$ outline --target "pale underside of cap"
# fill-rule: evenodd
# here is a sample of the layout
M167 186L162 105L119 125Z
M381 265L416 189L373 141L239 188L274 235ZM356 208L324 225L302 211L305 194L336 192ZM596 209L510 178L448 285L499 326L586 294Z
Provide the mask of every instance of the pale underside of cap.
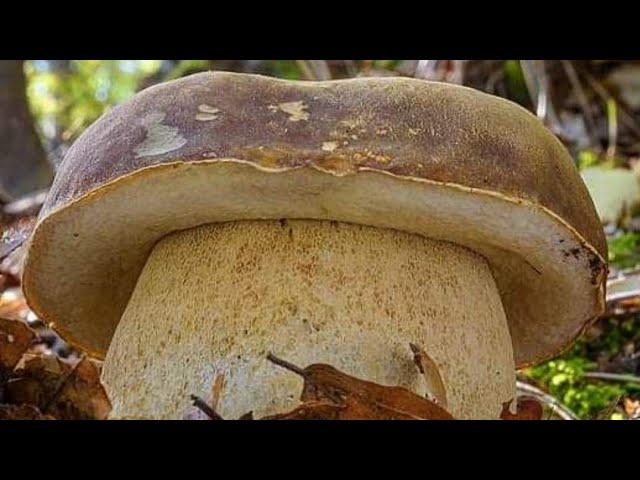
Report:
M256 76L208 72L147 89L105 115L89 128L70 150L62 164L31 240L23 278L24 291L33 310L75 342L95 353L104 354L147 257L156 242L168 233L209 223L261 219L324 219L395 229L464 245L487 258L499 289L512 336L516 363L521 367L560 353L604 308L606 243L593 204L565 148L534 116L510 102L463 87L398 78L357 79L331 82L292 82Z

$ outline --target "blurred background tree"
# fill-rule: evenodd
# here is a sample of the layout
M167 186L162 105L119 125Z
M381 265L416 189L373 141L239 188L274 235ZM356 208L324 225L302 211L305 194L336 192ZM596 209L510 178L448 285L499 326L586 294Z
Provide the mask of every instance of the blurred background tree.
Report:
M26 193L47 187L52 178L52 171L46 160L46 156L36 132L27 101L26 94L26 86L23 61L1 61L0 66L0 200L6 202Z
M430 81L444 81L468 86L513 100L532 112L566 145L590 190L602 219L609 243L612 281L625 281L634 275L640 262L640 188L638 181L640 150L640 61L491 60L99 60L33 60L22 62L0 62L0 145L6 145L0 152L0 202L5 203L15 196L15 192L25 193L46 186L51 179L50 170L61 162L67 149L86 128L107 110L131 97L135 92L161 82L208 70L223 70L267 75L296 80L322 80L369 76L408 76ZM518 373L520 380L547 392L580 418L640 418L640 315L640 283L638 279L638 295L616 303L571 350L558 358Z

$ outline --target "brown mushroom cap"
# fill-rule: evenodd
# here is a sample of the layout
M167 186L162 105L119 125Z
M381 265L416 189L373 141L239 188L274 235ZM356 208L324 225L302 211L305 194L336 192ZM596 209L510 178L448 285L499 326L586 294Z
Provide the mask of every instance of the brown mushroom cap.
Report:
M533 115L511 102L464 87L403 78L366 78L325 82L294 82L252 75L207 72L149 88L102 116L73 144L59 170L32 237L25 263L23 285L29 304L40 317L55 324L70 340L101 356L105 352L146 259L157 240L171 232L220 221L290 218L325 219L396 229L464 245L488 258L508 317L517 366L532 364L561 352L604 308L607 246L592 201L566 149Z

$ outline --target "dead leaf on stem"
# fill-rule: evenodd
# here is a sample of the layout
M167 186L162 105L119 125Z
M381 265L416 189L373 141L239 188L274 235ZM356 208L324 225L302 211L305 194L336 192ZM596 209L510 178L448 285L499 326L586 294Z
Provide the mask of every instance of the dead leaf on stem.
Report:
M0 318L0 371L11 372L13 370L36 337L35 332L22 321Z
M384 386L348 375L329 365L323 364L313 364L303 369L269 354L268 359L274 363L303 377L304 383L301 399L304 406L308 403L333 405L337 408L320 410L330 412L332 419L354 419L372 420L376 419L393 420L413 420L417 419L430 420L450 420L454 417L439 405L402 387Z
M289 412L262 417L261 420L340 420L341 411L346 407L343 406L321 401L308 401Z
M414 355L414 361L425 378L428 393L427 398L447 409L447 403L446 390L438 368L434 360L420 347L417 344L411 343L410 347Z
M503 403L503 409L500 418L503 420L541 420L543 413L543 409L540 403L535 399L528 397L520 397L517 402L517 411L515 414L511 413L510 406L513 401L513 399L507 402Z
M61 419L106 419L112 407L109 399L103 386L100 381L100 370L96 363L87 357L83 357L73 368L72 372L63 380L63 384L57 393L57 397L52 400L49 407L46 411Z
M291 411L262 417L261 420L453 420L453 416L439 405L402 387L384 386L348 375L329 365L323 364L312 364L303 369L269 353L267 357L271 362L303 377L304 384L300 399L302 403ZM201 413L197 416L191 409L183 418L194 420L200 419L223 420L215 410L214 406L192 394L191 399L194 405ZM213 381L212 396L218 398L222 382ZM253 420L253 414L250 412L239 418L243 420Z

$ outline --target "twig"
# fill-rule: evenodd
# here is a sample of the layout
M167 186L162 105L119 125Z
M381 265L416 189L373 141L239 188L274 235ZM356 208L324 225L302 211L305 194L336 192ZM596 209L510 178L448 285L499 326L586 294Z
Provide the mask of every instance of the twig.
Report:
M221 393L225 385L225 378L224 374L220 374L215 377L212 387L211 396L211 400L210 402L211 406L214 410L217 408Z
M279 358L273 355L270 351L267 356L267 359L273 363L281 367L296 373L297 374L304 377L307 375L305 370L289 362Z
M37 214L46 199L48 193L48 189L39 190L23 196L3 206L3 213L9 215L19 217Z
M596 144L594 134L596 130L596 124L594 119L592 110L577 73L572 63L566 60L560 60L566 75L570 82L576 94L576 97L586 118L587 129L588 135L592 145Z
M6 248L3 248L0 252L0 262L11 255L13 253L20 247L23 245L24 241L20 241L22 242L17 243Z
M370 73L373 68L374 64L374 60L368 60L364 59L366 60L361 60L360 73L364 76L370 76Z
M345 69L349 77L356 77L358 74L358 69L356 64L354 60L343 60L345 67Z
M611 158L615 157L617 142L618 135L617 106L616 102L613 98L609 98L606 103L607 120L608 130L608 147L606 153L607 157Z
M518 391L532 396L549 407L554 413L565 420L578 420L579 418L569 409L552 396L532 385L522 381L516 381Z
M309 80L315 80L313 71L312 71L310 67L305 60L296 60L296 63L304 79Z
M640 384L640 377L635 376L630 374L622 374L603 372L586 372L584 375L585 378L619 382Z
M441 405L446 408L447 406L446 390L437 365L421 347L413 343L409 343L409 345L414 357L414 362L423 376L427 384L426 398L430 401Z
M56 400L70 380L73 377L81 363L85 360L87 354L83 354L80 358L78 362L75 364L50 397L45 403L41 411L44 413L46 413Z
M485 89L490 93L496 93L496 83L504 78L504 73L503 69L497 69L491 73L488 77L485 84Z
M418 64L418 60L403 60L398 63L394 69L394 73L404 76L414 76Z
M466 61L464 60L452 60L452 66L453 70L448 78L449 82L462 85L464 84Z
M622 398L622 395L619 395L615 401L611 403L604 418L606 419L611 417L619 403Z
M582 73L594 92L606 103L609 99L613 97L601 83L592 75L588 72L582 70ZM623 124L633 132L636 137L640 137L640 129L636 124L634 118L621 106L619 107L620 121Z
M330 70L326 61L322 60L295 60L303 76L307 80L331 80L332 76Z
M325 60L309 60L308 62L311 64L315 71L316 75L319 80L331 80L332 76L331 71L328 64Z
M426 80L430 80L434 79L437 68L438 60L419 60L417 64L415 72L414 77Z
M540 120L551 128L554 132L565 135L565 130L557 115L551 100L549 80L546 70L545 64L543 60L521 60L520 63L523 75L532 101L536 108L536 114Z
M544 122L547 116L547 86L539 68L537 68L536 60L521 60L520 63L521 68L530 97L535 107L537 117Z
M217 412L202 399L195 395L190 395L190 399L192 400L193 405L203 412L205 414L212 420L224 420Z

